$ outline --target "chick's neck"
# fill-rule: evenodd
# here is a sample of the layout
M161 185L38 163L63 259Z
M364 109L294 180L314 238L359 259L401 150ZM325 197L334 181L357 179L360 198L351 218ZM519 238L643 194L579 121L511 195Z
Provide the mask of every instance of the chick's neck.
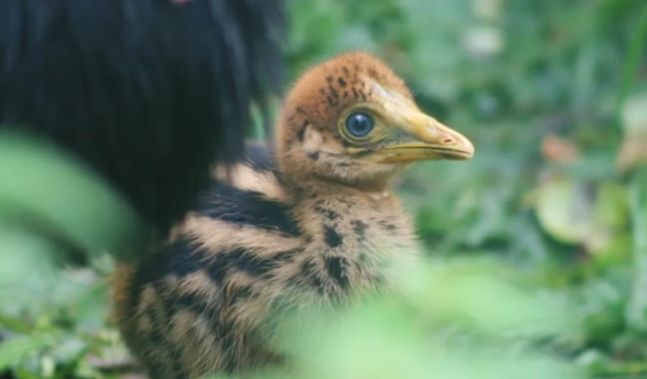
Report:
M287 172L282 172L281 179L292 197L303 198L325 198L329 197L334 198L345 197L351 202L353 198L358 199L381 199L394 196L391 189L391 178L381 178L370 181L366 181L350 183L329 178L307 175L300 175Z

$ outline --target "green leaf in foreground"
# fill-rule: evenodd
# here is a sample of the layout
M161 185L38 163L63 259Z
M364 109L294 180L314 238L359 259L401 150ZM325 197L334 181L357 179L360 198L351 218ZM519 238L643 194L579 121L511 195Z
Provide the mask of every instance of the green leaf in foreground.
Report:
M54 346L58 342L56 338L49 334L32 334L32 335L16 337L0 343L0 370L20 365L25 359L30 357L34 354L38 353L44 349Z
M0 137L0 220L19 225L33 230L35 234L40 234L57 243L68 244L83 251L95 253L107 251L116 254L124 254L128 252L127 248L144 235L141 228L142 224L136 215L123 200L112 191L107 184L90 171L54 147L24 136L2 133Z

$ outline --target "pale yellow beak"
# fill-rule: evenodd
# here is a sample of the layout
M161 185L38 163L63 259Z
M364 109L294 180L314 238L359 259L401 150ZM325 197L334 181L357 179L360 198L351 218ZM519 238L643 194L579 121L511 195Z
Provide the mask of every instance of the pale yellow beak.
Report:
M381 161L385 163L401 163L419 160L444 159L463 160L472 158L475 150L473 145L466 137L419 110L415 105L409 102L397 101L390 101L387 107L392 108L388 110L389 119L395 124L394 131L399 137L391 143L383 147L380 152Z

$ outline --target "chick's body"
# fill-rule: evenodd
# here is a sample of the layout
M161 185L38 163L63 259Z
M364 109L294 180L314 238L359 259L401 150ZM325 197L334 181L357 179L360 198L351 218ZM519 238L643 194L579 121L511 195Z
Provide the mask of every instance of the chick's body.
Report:
M412 227L398 200L388 189L389 179L407 161L443 157L467 158L473 148L463 137L419 112L403 82L378 60L365 54L357 53L342 56L317 66L302 77L291 91L279 119L275 167L269 158L254 157L227 170L216 170L214 188L204 197L202 205L175 229L169 245L158 254L120 267L115 278L115 297L117 321L128 345L154 378L183 378L218 372L238 372L281 360L281 353L272 349L273 320L285 310L315 309L345 302L363 294L389 288L406 262L413 258L414 242Z

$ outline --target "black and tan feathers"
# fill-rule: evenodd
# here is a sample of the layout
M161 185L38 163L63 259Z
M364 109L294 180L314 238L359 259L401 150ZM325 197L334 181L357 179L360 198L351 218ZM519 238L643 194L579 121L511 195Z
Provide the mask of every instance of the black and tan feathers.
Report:
M415 243L411 224L395 196L388 189L388 180L406 161L471 155L471 146L466 139L418 110L404 84L384 65L366 54L352 54L337 58L313 69L299 80L284 105L278 127L277 165L255 153L248 162L234 166L231 170L216 169L214 188L204 196L201 206L176 227L168 246L158 254L130 265L122 265L115 279L115 297L117 320L128 345L154 378L194 378L206 373L243 371L282 360L284 355L272 348L273 322L285 309L296 310L328 308L379 290L390 290L408 263L414 260ZM350 91L345 102L331 103L326 95L343 81ZM335 87L330 86L329 73L336 72ZM352 88L363 88L364 94L352 95Z

